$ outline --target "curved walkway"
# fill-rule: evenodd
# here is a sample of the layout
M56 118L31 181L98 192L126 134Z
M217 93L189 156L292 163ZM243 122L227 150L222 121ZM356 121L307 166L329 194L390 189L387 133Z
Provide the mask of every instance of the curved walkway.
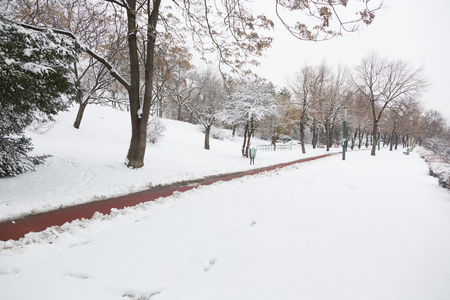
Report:
M203 185L209 185L219 181L227 181L249 175L252 175L296 164L314 160L330 156L338 153L328 154L312 157L252 170L242 172L220 175L189 181L176 183L169 185L157 187L144 191L123 196L82 204L75 206L63 208L56 210L27 216L20 219L5 221L0 224L0 241L6 241L11 239L17 240L23 237L30 232L40 232L51 226L60 226L67 222L82 218L89 219L97 212L104 214L109 214L112 208L120 209L146 202L153 201L159 198L171 196L175 192L182 192L193 189L198 186Z

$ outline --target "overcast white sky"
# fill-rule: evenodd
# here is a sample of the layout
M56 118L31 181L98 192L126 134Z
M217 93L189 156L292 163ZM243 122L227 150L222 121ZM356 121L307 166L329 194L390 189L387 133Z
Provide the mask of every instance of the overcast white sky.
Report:
M273 31L274 41L272 48L268 50L262 64L256 71L259 75L268 79L278 86L286 86L288 80L305 64L319 64L324 60L332 66L342 63L353 69L369 52L376 50L380 55L407 61L417 67L423 66L426 75L431 83L430 89L423 97L423 103L426 109L440 110L450 122L450 102L448 89L450 85L450 58L450 35L447 31L450 27L450 0L433 0L424 2L420 0L384 0L386 8L377 13L374 23L367 28L364 24L359 32L353 33L348 33L341 37L326 42L307 42L297 40L286 31L278 21L274 15L269 15L276 23L275 31ZM274 0L257 0L254 5L268 5L270 11L274 11Z

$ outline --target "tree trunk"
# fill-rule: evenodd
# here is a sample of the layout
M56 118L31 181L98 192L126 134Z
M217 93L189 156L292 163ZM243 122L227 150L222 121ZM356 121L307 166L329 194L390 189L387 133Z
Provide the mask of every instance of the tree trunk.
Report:
M361 149L363 137L364 137L364 132L362 130L358 130L358 149Z
M378 122L374 122L372 133L373 142L372 143L371 155L374 156L376 155L376 150L378 139L377 135L378 133Z
M207 126L206 125L205 132L204 149L209 150L210 150L210 132L212 124L211 126L211 124Z
M395 136L395 132L392 132L392 134L390 138L389 149L391 151L393 151L394 141Z
M304 135L304 124L302 121L300 124L300 140L302 153L305 154L306 152L305 148Z
M330 130L328 122L326 122L325 125L325 133L326 151L328 152L330 149L330 145L331 141L330 136Z
M251 144L251 137L254 132L253 128L252 130L251 128L248 132L248 136L247 143L245 150L245 157L248 158L249 148Z
M177 120L179 121L182 121L182 105L180 104L178 104L177 116Z
M158 114L159 118L162 118L163 116L162 99L161 97L158 101Z
M247 137L249 126L248 122L245 126L244 131L244 139L242 147L242 156L245 157L245 148L247 140Z
M355 130L355 134L354 134L352 139L351 150L355 149L354 148L356 139L358 135L358 130Z
M273 134L272 136L271 143L273 146L274 151L276 151L276 142L277 138L276 134Z
M255 132L255 130L253 118L252 118L248 124L247 136L248 136L247 140L247 144L245 149L244 156L248 158L249 148L251 144L251 138L252 136Z
M76 129L79 129L84 112L86 107L88 103L88 101L83 102L79 103L79 106L77 114L75 121L73 125Z
M144 164L144 160L146 147L147 133L147 126L152 99L153 77L156 30L156 26L158 18L160 4L161 0L157 0L153 1L153 9L150 9L150 0L148 3L148 11L147 46L145 66L145 81L144 98L141 105L139 97L139 60L137 42L136 11L136 1L128 0L129 8L127 12L128 20L128 42L130 58L130 81L129 96L132 134L127 157L128 161L127 166L134 168L141 168Z
M317 129L315 125L315 123L313 123L312 131L313 135L312 141L313 149L317 149L316 148L318 141L318 136Z

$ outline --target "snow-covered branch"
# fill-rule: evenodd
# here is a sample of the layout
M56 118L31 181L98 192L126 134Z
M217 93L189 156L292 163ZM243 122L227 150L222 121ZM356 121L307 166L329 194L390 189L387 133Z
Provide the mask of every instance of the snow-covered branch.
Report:
M18 25L22 26L22 27L34 30L43 32L49 30L53 31L53 32L67 36L77 41L81 45L83 50L105 66L109 71L112 77L113 77L117 80L128 90L130 89L130 83L116 71L112 65L103 57L96 53L92 50L86 46L84 46L80 43L78 41L77 37L71 32L63 30L57 29L53 29L42 27L35 26L27 24L19 23Z

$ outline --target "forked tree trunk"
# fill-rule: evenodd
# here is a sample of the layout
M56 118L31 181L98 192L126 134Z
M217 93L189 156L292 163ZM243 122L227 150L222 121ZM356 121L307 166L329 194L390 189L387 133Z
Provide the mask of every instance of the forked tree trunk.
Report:
M159 12L159 8L161 0L157 0L153 1L153 8L148 7L147 47L146 51L145 72L145 80L144 97L141 104L139 97L139 60L137 42L136 9L136 1L129 0L128 4L130 8L127 10L128 22L128 42L130 58L130 83L129 94L132 134L127 157L128 161L127 166L134 168L141 168L144 164L144 160L146 147L147 133L147 126L149 115L152 96L154 60L156 33L156 28Z

